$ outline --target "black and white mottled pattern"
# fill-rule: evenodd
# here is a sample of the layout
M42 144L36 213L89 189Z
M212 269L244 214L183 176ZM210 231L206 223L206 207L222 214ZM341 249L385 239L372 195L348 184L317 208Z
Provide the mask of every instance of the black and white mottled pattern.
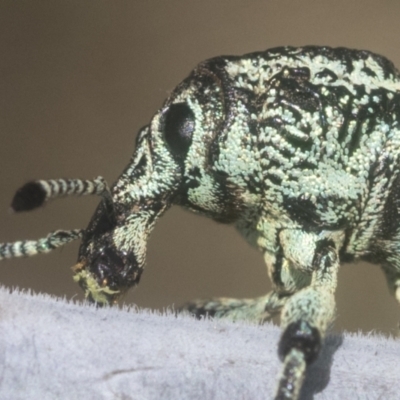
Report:
M282 47L240 56L221 56L200 63L172 93L152 119L138 134L136 149L128 166L109 191L102 177L94 181L66 180L41 181L17 193L14 209L19 212L39 206L48 198L72 194L98 194L103 198L84 233L74 274L89 299L99 304L112 304L128 289L138 284L145 264L147 240L158 218L174 203L224 223L234 223L242 235L262 252L273 286L273 291L256 299L215 299L194 301L183 308L199 317L206 315L234 319L265 320L280 312L283 333L279 347L284 367L275 399L297 399L307 366L317 357L328 327L335 315L335 291L340 263L362 258L381 264L391 290L400 303L400 161L400 74L390 61L371 52L337 48L309 46L300 48ZM29 255L40 251L23 252L18 242L0 247L0 256ZM33 242L29 247L35 250L39 246Z

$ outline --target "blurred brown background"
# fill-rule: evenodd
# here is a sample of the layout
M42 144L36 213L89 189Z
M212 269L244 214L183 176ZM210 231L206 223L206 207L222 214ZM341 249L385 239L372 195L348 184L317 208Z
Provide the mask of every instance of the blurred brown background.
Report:
M400 2L394 0L366 1L314 1L198 0L28 1L2 0L0 4L0 132L2 145L0 149L0 241L43 237L51 230L85 227L99 199L93 198L77 198L58 200L35 212L16 215L7 212L14 191L24 182L36 178L78 177L87 178L103 175L111 184L127 164L133 150L136 131L146 124L168 94L199 61L218 55L244 53L276 46L313 44L368 49L384 55L400 66ZM154 308L161 308L197 297L222 296L252 297L264 294L270 288L261 256L241 239L234 229L174 208L165 215L154 231L148 248L148 265L139 287L125 298L126 302ZM365 264L343 266L339 276L337 329L370 331L374 330L393 334L400 319L400 309L389 295L379 268ZM76 260L78 242L45 256L2 262L0 266L0 282L10 287L18 287L78 299L83 298L80 289L72 282L70 268Z

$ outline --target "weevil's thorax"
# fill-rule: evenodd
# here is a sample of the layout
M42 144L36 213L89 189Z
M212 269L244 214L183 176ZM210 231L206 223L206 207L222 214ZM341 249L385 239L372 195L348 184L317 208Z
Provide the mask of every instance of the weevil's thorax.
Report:
M185 156L181 160L183 180L176 202L196 211L204 213L222 222L238 221L239 225L256 230L267 221L277 229L288 228L312 230L349 230L349 246L366 249L373 234L382 223L385 202L397 174L395 166L399 163L400 141L399 127L400 115L399 74L391 62L370 52L316 47L295 48L285 47L238 57L219 57L200 64L165 103L165 110L154 119L158 125L172 104L186 103L194 114L194 128L191 143ZM362 231L369 239L359 239Z
M236 127L226 133L217 165L246 181L248 191L262 196L262 218L268 218L279 228L302 228L307 230L336 229L353 229L354 239L363 229L370 238L380 223L384 210L385 201L396 177L400 150L400 88L399 73L388 60L368 52L340 49L308 47L304 48L280 48L227 60L225 68L234 88L243 92L237 95L239 99L244 99L238 110L246 120L244 124L247 134L236 135ZM241 149L237 161L230 156L236 145ZM368 239L361 246L368 247Z

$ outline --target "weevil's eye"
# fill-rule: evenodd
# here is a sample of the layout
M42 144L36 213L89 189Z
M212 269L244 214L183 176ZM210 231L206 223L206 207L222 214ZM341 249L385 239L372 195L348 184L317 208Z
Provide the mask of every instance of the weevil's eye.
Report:
M163 126L162 127L165 139L173 155L180 157L185 156L191 143L194 129L195 120L193 111L190 108L186 103L176 103L171 105L164 115Z

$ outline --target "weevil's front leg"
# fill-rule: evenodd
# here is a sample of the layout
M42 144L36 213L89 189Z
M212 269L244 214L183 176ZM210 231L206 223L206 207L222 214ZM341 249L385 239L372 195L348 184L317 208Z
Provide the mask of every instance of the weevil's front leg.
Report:
M271 318L275 315L280 312L286 301L287 296L282 296L271 290L267 295L255 298L246 299L222 298L195 300L184 305L180 311L186 311L198 318L205 317L223 318L233 321L244 320L258 322L263 322Z
M335 303L334 294L337 284L337 276L339 265L339 259L335 243L330 240L323 239L316 242L312 264L312 275L311 284L307 287L302 289L289 298L282 310L281 323L283 331L279 346L279 355L284 364L275 400L289 399L293 400L298 398L305 375L306 367L316 359L320 351L322 341L329 325L333 320L335 313Z

